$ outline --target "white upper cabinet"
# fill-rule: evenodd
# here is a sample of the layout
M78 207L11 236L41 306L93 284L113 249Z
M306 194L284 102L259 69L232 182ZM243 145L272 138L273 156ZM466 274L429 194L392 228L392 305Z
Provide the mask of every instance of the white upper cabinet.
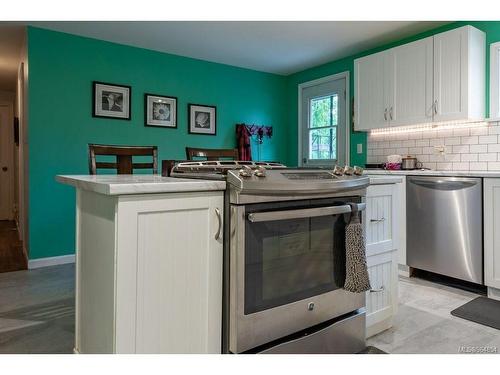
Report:
M467 120L484 119L485 113L485 34L481 31L470 26L466 26L434 36L434 121Z
M386 51L374 54L355 60L354 65L355 89L356 96L355 103L355 130L367 130L384 127L388 120L387 105L387 97L383 94L387 89L387 81L385 75L388 58L388 54Z
M432 122L459 120L484 120L485 110L485 33L469 25L459 28L358 59L354 63L355 97L355 130L367 130L392 126L400 126Z
M391 50L391 74L389 78L391 98L389 109L390 126L400 126L404 125L429 122L432 121L433 111L433 38L429 37L421 40L400 46Z

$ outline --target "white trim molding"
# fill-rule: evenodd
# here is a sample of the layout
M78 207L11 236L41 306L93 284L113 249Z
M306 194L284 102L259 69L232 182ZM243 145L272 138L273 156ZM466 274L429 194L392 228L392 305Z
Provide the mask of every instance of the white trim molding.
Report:
M75 255L69 255L50 257L43 258L28 260L28 269L35 269L45 267L65 264L74 263L75 261Z
M496 119L500 118L500 42L490 44L490 94L489 119Z
M350 165L350 155L351 115L350 81L350 71L345 71L340 73L334 74L310 81L305 82L298 84L298 119L297 123L298 139L297 148L298 146L298 166L303 166L302 159L303 158L302 151L302 131L301 127L302 109L302 90L305 88L340 79L345 79L345 88L346 112L345 121L346 121L345 128L346 132L345 157L345 164Z

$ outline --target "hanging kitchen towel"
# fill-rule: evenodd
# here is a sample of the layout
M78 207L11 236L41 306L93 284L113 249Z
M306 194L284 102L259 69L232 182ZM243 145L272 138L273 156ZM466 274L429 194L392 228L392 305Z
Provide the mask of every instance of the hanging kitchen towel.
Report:
M359 212L353 210L350 222L346 228L346 280L344 285L344 289L351 292L358 293L364 292L371 289L367 267L365 244L363 227L359 219Z

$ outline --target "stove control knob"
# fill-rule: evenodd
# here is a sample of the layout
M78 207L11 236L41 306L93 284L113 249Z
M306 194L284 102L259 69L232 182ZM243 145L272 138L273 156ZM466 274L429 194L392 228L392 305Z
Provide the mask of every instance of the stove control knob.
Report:
M266 177L266 168L262 166L258 166L258 168L254 171L254 175L258 177Z
M354 174L359 176L363 175L364 169L360 167L356 166L354 166Z
M350 176L354 173L354 171L353 167L351 167L347 165L344 168L344 174Z
M344 172L343 168L339 166L336 165L333 170L333 173L338 176L342 176Z
M250 177L254 174L253 173L252 169L248 166L244 165L242 169L239 170L239 175L243 177Z

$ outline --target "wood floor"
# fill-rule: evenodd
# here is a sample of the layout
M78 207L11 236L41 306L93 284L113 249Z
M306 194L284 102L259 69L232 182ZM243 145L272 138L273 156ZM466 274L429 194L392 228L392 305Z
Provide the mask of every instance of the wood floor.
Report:
M19 239L18 232L14 221L6 221L0 220L0 273L27 269L27 261L23 251L22 243Z

